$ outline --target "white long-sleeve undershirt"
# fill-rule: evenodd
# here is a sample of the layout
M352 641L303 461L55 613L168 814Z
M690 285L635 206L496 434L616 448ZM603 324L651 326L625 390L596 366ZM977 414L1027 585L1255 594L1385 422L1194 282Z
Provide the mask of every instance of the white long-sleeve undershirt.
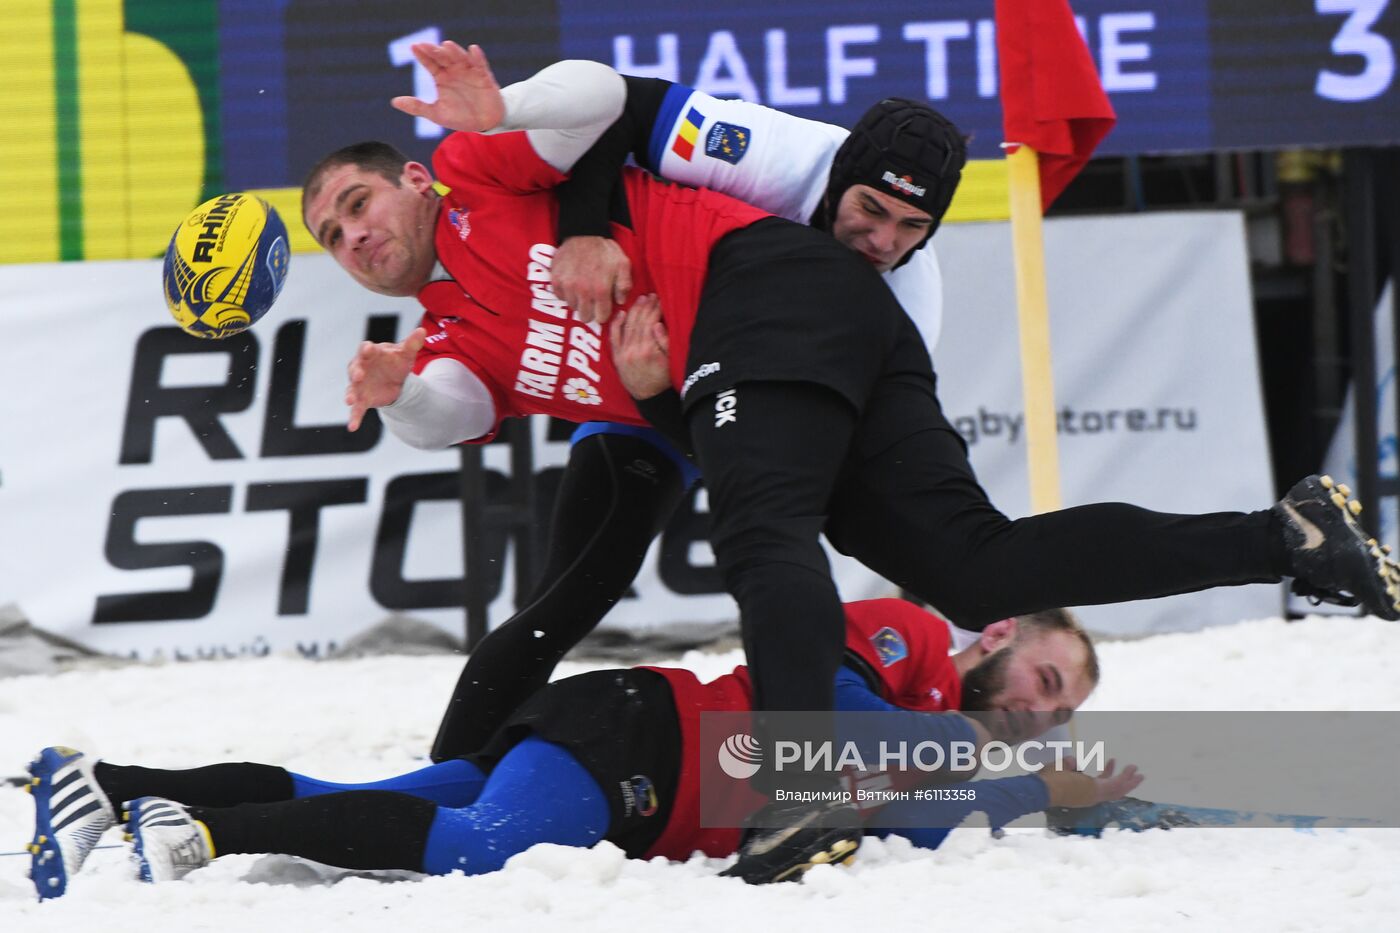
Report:
M606 64L584 60L566 60L549 66L527 79L502 89L505 106L504 121L491 133L524 130L539 156L560 172L568 172L622 113L627 97L627 89L623 77Z
M451 358L441 357L428 362L421 373L409 375L398 398L392 404L378 408L382 419L396 437L413 447L428 450L442 449L461 442L478 438L489 433L497 422L494 401L485 384L465 365Z

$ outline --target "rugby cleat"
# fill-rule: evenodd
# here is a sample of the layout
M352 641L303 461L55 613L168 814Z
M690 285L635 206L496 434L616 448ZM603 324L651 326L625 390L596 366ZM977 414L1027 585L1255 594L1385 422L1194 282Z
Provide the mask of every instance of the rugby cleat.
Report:
M82 752L59 746L44 748L28 767L31 778L25 789L33 795L35 810L35 835L28 847L31 857L31 877L40 900L58 897L65 893L68 880L78 872L106 830L115 824L115 815L111 804L93 776L92 763Z
M787 805L769 804L752 821L759 824L780 824L776 827L750 829L736 863L720 873L726 877L737 877L749 884L764 884L800 880L809 869L822 864L845 865L853 860L863 833L856 808L850 802L807 802Z
M1354 519L1361 511L1361 503L1350 499L1350 489L1326 476L1312 475L1298 482L1272 510L1282 525L1294 577L1293 592L1312 600L1346 606L1360 606L1368 613L1389 620L1400 620L1400 566L1388 557L1389 549L1380 547L1373 538L1368 538Z
M155 797L143 797L129 803L127 831L138 861L140 879L151 884L181 879L191 872L208 864L215 855L208 829L203 823L192 818L184 806L174 801Z

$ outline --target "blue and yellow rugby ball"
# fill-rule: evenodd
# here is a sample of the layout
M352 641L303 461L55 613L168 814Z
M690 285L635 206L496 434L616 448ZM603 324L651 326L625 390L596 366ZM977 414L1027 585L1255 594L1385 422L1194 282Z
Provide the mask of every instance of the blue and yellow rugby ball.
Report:
M167 249L163 270L163 288L168 309L182 329L195 337L217 339L237 334L256 323L274 303L286 279L290 257L287 229L275 209L263 199L240 192L217 196L194 209L177 228Z

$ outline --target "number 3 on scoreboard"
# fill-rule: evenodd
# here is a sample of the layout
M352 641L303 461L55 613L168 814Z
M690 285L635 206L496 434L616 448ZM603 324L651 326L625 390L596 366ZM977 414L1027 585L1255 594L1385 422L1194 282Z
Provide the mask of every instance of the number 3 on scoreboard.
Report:
M1387 7L1389 0L1314 0L1318 14L1349 14L1331 43L1331 51L1337 56L1360 56L1364 62L1364 68L1358 74L1344 74L1324 69L1319 72L1314 91L1319 97L1344 102L1364 101L1377 97L1389 88L1394 76L1396 63L1394 49L1387 38L1370 30Z

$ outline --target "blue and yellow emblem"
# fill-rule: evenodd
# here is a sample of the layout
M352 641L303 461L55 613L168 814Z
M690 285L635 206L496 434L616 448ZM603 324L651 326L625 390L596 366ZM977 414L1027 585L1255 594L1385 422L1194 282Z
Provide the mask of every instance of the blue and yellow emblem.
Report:
M744 157L750 142L751 133L748 128L722 122L716 122L707 133L705 151L707 156L736 164Z
M631 780L637 813L644 818L655 814L659 808L659 798L653 781L646 775L639 774L633 776Z
M288 271L290 256L290 248L286 238L278 236L269 246L266 258L267 267L270 275L277 281L284 279Z
M909 651L904 638L894 629L887 626L876 632L870 639L882 666L888 667L895 663L908 657Z

